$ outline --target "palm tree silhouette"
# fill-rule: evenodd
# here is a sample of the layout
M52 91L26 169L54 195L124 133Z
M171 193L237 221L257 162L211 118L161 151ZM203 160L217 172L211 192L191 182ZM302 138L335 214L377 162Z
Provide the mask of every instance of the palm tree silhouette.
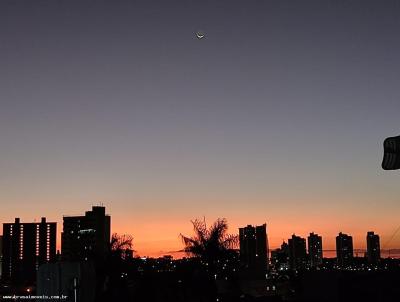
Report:
M99 302L108 301L121 300L124 295L127 295L126 274L130 260L127 256L128 252L132 251L133 242L133 236L126 234L120 235L114 232L108 245L106 257L104 262L99 265L98 276L99 281L98 292L98 297L96 301L101 301Z
M179 234L185 246L184 250L188 255L199 258L207 265L214 266L216 262L226 259L231 256L238 244L238 236L227 234L228 224L226 218L219 218L208 228L204 217L203 221L198 219L191 221L195 233L193 237L190 237Z

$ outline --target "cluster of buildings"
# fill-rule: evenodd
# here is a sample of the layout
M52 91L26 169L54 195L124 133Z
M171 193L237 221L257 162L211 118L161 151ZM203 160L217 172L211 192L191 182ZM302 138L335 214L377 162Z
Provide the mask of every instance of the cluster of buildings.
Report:
M89 266L82 267L82 263L100 263L105 260L110 241L110 216L106 214L105 207L101 206L95 206L90 210L79 216L64 216L61 237L61 253L56 251L57 226L56 222L49 222L43 217L40 222L23 223L16 217L14 223L3 223L3 235L0 241L1 259L1 277L3 281L17 284L21 283L28 284L37 280L39 284L41 276L46 280L61 280L57 275L63 269L66 275L73 275L86 270L92 270ZM269 251L267 231L267 226L264 224L257 226L248 225L239 229L239 257L242 270L251 278L262 278L269 270L271 264L273 269L280 270L290 269L295 270L322 266L323 260L323 252L322 237L312 232L307 239L294 235L275 250ZM353 240L351 236L340 232L336 238L336 266L345 269L353 264ZM369 231L366 236L367 246L366 258L369 264L377 264L380 259L380 247L379 236ZM71 264L66 267L65 263Z
M280 248L273 250L269 253L268 239L266 229L266 224L259 226L253 226L249 225L239 229L240 255L240 260L249 270L254 275L259 273L260 275L268 270L269 265L272 265L279 270L285 270L290 269L295 270L320 267L323 263L323 253L322 236L314 233L310 233L307 239L294 234L289 238L287 242L283 242ZM341 268L349 268L354 262L354 257L353 240L352 236L340 232L336 238L336 267ZM378 264L380 257L380 239L378 235L373 232L368 232L366 238L367 248L365 258L368 264L374 265ZM271 259L269 259L270 253Z
M63 230L61 236L61 254L56 251L57 222L49 222L43 217L40 222L26 223L22 223L18 217L13 223L3 223L3 235L1 239L1 277L3 281L18 284L28 284L36 280L38 269L43 265L58 261L75 262L92 260L97 261L103 261L110 241L110 216L105 214L105 208L101 206L94 206L91 211L87 211L84 215L78 216L63 216Z
M322 237L314 233L310 233L307 239L307 245L305 238L294 235L288 240L288 243L284 242L282 243L281 247L271 252L271 261L279 270L291 269L295 270L322 266L323 260L323 254ZM353 240L352 236L340 232L336 238L336 267L341 268L350 268L354 263L354 257ZM380 259L380 239L378 235L373 232L368 232L366 236L367 249L365 256L369 265L377 265Z

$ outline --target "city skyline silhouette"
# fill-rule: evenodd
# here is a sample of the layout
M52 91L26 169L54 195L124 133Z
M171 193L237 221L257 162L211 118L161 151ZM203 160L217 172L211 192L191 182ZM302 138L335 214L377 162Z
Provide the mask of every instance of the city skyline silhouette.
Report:
M140 252L148 254L179 250L178 232L190 233L189 219L205 216L211 220L225 216L233 229L251 223L269 223L270 244L277 246L294 232L302 236L314 231L325 236L327 246L333 247L336 233L340 231L353 234L356 246L362 246L365 231L374 230L386 243L398 227L399 199L398 172L383 171L381 167L383 138L399 135L398 113L400 109L398 81L400 66L399 9L396 1L320 2L254 1L244 6L241 0L197 3L174 0L167 3L122 0L117 3L71 1L62 5L49 1L26 3L19 1L1 1L0 6L0 67L0 132L2 151L0 158L0 223L18 217L27 222L45 216L61 225L61 213L72 215L84 211L91 202L104 201L113 215L112 228L118 233L133 233ZM396 236L390 243L393 247L400 246L400 237ZM200 29L207 35L200 41L195 34Z
M189 256L180 246L182 247L182 241L180 237L181 231L176 230L176 240L175 245L176 249L169 249L163 248L158 251L153 251L149 252L136 245L135 234L125 231L115 232L112 228L110 223L110 231L114 234L126 234L133 237L133 245L135 249L135 257L162 257L166 255L170 255L177 259ZM400 228L398 228L388 237L383 237L380 249L382 254L382 258L392 257L393 258L400 258L400 246L396 246L392 243L398 234ZM363 257L367 249L365 238L366 233L373 230L369 229L364 232L364 236L361 238L356 238L350 233L351 236L355 239L354 250L355 256ZM317 233L322 236L324 244L323 245L324 257L329 258L336 258L336 248L334 243L330 242L326 243L326 236L322 233ZM311 230L306 233L300 233L295 230L292 233L286 236L281 236L281 241L268 246L272 250L279 248L284 241L286 244L292 235L299 235L305 238L314 231ZM57 251L62 251L61 234L63 231L63 224L58 224L56 245ZM254 222L249 222L236 228L230 226L228 219L228 231L234 234L239 234L239 228ZM37 223L44 219L42 215L40 219L35 219L31 221L22 221L18 216L14 217L23 223ZM63 219L68 219L68 217L75 217L75 215L62 215ZM267 229L268 227L267 237L270 238L269 230L270 226L266 221ZM93 207L104 207L104 203L100 203ZM105 212L111 217L109 221L113 221L112 216L109 212ZM12 223L11 219L8 221L0 222L1 223ZM334 236L335 238L340 231L339 229ZM206 217L203 217L206 224L207 222ZM188 220L189 222L194 220Z
M399 302L400 258L399 185L400 155L400 4L398 0L354 0L350 1L304 0L209 0L199 1L175 0L51 1L0 0L0 233L0 300L86 302L134 301L157 302Z

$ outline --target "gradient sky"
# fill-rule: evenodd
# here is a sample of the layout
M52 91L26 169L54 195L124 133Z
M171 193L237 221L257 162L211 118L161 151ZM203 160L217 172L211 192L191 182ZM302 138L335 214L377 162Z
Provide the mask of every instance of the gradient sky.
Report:
M135 249L142 255L157 255L183 248L178 233L192 234L190 219L205 217L211 222L218 217L227 217L232 234L239 226L267 223L271 247L276 247L293 233L304 236L313 231L323 235L325 248L334 248L333 239L339 231L352 234L357 248L365 248L366 231L373 230L380 234L382 248L400 247L400 234L385 245L399 225L400 201L400 173L381 170L384 137L400 134L400 1L282 1L227 1L151 1L12 1L2 0L0 6L0 222L9 222L18 216L27 223L43 216L62 225L62 215L81 214L95 204L104 203L112 217L112 232L133 234ZM200 41L194 36L197 30L205 31L206 37Z

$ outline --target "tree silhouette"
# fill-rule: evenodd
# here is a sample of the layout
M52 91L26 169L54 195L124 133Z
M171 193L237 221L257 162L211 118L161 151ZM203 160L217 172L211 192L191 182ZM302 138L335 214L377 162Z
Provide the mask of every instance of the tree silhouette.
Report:
M111 255L118 258L125 259L127 254L127 251L133 251L132 248L133 245L132 240L133 242L133 238L132 236L127 234L119 235L117 233L113 233L110 242L110 247L109 245Z
M234 248L236 248L238 243L238 236L227 234L228 225L226 218L218 218L208 229L205 219L191 221L195 233L193 237L189 237L179 234L185 246L184 250L188 255L200 258L202 260L208 265L212 265L216 262L227 258L232 254Z
M127 295L127 290L126 279L129 260L126 256L128 251L132 251L132 245L133 237L130 235L120 235L115 232L112 236L108 246L108 251L104 263L101 263L98 277L100 281L99 292L99 296L96 301L104 302L107 301L121 301L123 296Z

